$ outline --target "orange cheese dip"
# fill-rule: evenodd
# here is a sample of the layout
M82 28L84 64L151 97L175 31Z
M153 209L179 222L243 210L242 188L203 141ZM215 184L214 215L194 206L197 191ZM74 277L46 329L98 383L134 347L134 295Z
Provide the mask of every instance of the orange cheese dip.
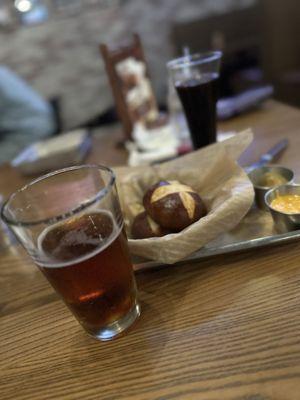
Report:
M278 211L289 214L300 213L300 195L294 194L288 194L284 195L281 195L274 199L271 203L271 207Z

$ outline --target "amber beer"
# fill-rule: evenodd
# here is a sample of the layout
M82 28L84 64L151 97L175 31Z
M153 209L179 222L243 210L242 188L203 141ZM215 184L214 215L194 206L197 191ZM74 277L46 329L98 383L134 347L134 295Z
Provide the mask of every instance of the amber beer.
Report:
M87 332L96 339L105 341L113 339L132 325L140 315L140 307L138 302L134 276L128 250L126 237L123 228L123 218L116 186L116 176L109 167L98 165L78 165L54 171L36 179L11 195L1 209L1 217L12 230L18 239Z
M136 305L136 292L134 278L124 230L115 223L111 214L105 210L101 212L90 212L55 225L43 231L39 238L39 247L49 262L38 264L40 268L74 314L78 320L89 333L96 334L103 327L109 326L114 321L120 320L124 316Z

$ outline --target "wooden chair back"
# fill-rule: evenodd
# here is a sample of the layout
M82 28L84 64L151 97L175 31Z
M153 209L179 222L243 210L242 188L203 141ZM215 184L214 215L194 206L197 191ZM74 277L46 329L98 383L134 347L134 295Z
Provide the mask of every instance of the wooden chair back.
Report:
M156 115L158 111L157 105L149 79L149 73L142 45L138 34L134 34L131 42L115 46L102 43L100 46L100 51L102 55L115 102L118 115L122 123L125 137L125 139L131 139L132 131L134 123L138 120L148 116L149 114ZM136 88L138 84L135 79L134 75L128 75L124 78L120 73L120 66L125 65L126 61L134 63L136 62L139 66L143 65L145 72L145 76L147 83L147 89L149 93L149 98L147 102L141 103L135 110L129 103L128 96L130 96L130 91Z

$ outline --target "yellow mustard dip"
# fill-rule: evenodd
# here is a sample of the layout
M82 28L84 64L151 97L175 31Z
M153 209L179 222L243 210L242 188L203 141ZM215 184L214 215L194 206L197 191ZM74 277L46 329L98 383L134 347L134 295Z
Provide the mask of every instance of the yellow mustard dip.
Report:
M288 194L284 195L281 195L274 199L271 203L271 207L278 211L289 214L300 213L300 195L294 194Z
M272 187L281 185L287 183L287 179L279 174L275 172L267 172L259 179L258 184L259 186L268 187Z

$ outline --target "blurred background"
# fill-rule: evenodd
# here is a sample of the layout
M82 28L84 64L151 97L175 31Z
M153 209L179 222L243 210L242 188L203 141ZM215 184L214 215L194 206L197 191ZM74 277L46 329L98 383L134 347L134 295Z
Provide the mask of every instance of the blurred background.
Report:
M166 61L181 54L184 46L188 46L192 52L201 51L213 48L222 50L224 54L221 78L221 96L228 96L265 83L273 83L275 98L295 106L300 106L300 3L296 0L199 0L87 0L2 0L0 7L0 64L27 82L30 87L49 103L55 119L55 125L46 134L73 129L81 126L100 125L114 118L114 104L102 59L99 52L99 43L119 43L136 31L141 38L156 98L162 108L167 104L167 78ZM0 146L6 133L0 133ZM1 95L1 80L6 80L0 73L0 91Z

